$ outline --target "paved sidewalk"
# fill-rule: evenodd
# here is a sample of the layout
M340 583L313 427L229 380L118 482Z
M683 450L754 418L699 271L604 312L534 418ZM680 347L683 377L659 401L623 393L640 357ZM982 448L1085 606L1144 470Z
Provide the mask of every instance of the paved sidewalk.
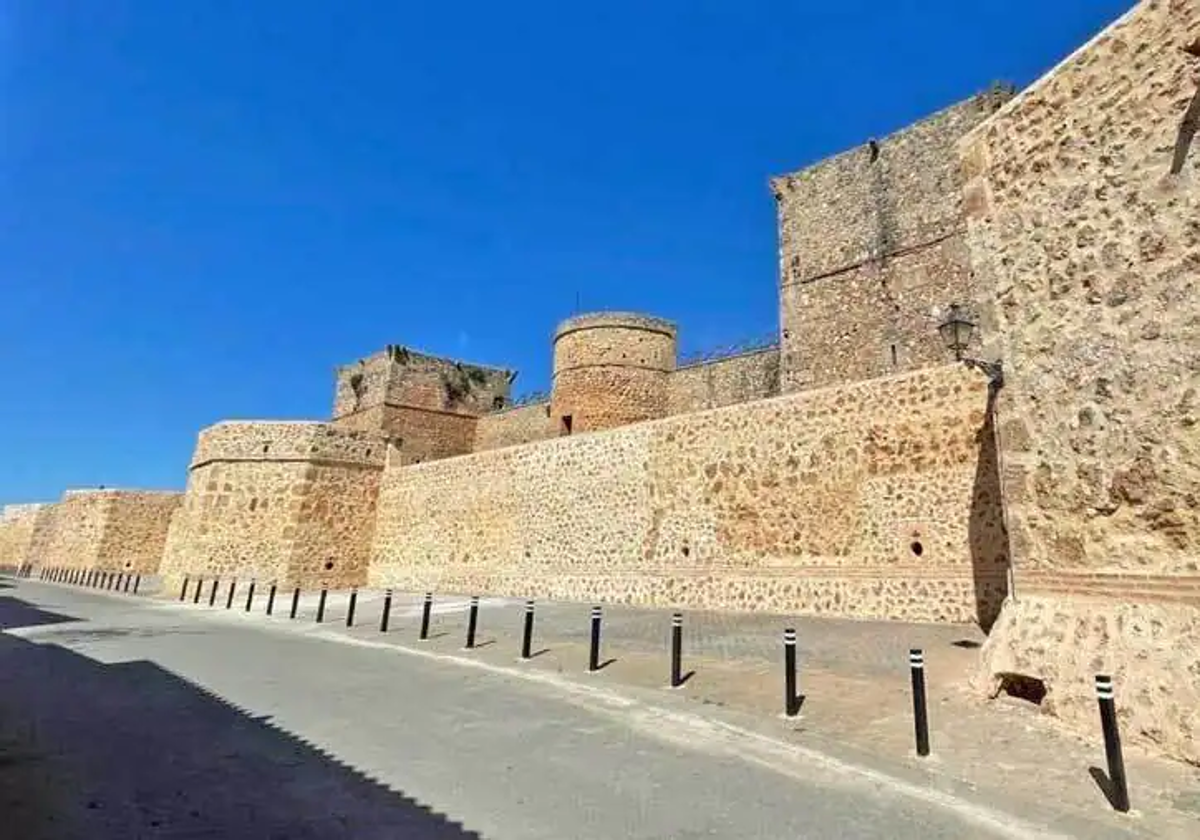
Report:
M315 624L319 595L305 592L300 598L295 623L288 620L292 594L278 591L271 620L264 615L267 591L257 587L251 614L244 613L246 589L238 587L229 619L276 622L300 631L403 646L639 691L665 693L719 713L744 716L773 736L826 749L834 745L902 764L935 785L992 792L1127 830L1132 836L1200 838L1200 777L1196 768L1158 759L1127 742L1125 753L1134 812L1124 817L1111 812L1095 774L1105 766L1100 726L1090 738L1071 733L1031 704L1006 698L986 703L967 691L965 681L984 636L974 627L822 619L777 615L687 611L683 623L683 671L693 673L679 690L668 691L670 610L604 605L600 673L587 674L591 604L537 602L532 660L518 662L525 601L505 598L481 598L475 650L464 651L469 597L436 595L428 641L418 641L422 594L395 593L387 635L378 631L385 593L379 589L358 592L354 627L346 628L349 592L329 592L322 625ZM933 755L923 759L914 755L908 649L925 650ZM798 718L783 719L782 632L787 626L797 630L802 708ZM198 607L187 597L187 609L209 611L207 583ZM215 611L225 614L226 584L218 589Z

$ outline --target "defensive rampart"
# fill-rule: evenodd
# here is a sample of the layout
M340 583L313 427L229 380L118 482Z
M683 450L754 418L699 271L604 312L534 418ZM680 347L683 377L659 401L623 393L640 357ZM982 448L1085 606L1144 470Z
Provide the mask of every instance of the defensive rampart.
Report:
M1189 0L1144 2L966 137L962 148L974 270L995 292L995 348L1010 371L999 407L1004 483L1014 559L1016 596L984 647L981 685L995 692L1011 673L1043 680L1048 691L1043 705L1080 726L1095 727L1094 673L1115 675L1127 737L1151 739L1174 755L1200 761L1200 514L1200 152L1181 128L1200 81L1200 6Z
M1007 569L984 379L955 366L660 420L607 431L385 471L369 579L373 585L577 599L928 620L991 622L1004 595Z
M390 445L377 433L346 430L316 422L222 422L201 432L189 471L183 506L172 522L161 569L169 587L177 585L182 577L256 579L291 586L360 586L365 580L379 478Z

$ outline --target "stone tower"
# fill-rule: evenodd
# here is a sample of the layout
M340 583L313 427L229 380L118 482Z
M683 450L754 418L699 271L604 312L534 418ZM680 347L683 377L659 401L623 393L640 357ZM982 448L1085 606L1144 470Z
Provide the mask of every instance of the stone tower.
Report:
M668 408L668 381L676 362L676 327L668 321L640 314L607 312L581 315L562 322L555 333L551 409L552 421L559 434L599 430L666 416Z

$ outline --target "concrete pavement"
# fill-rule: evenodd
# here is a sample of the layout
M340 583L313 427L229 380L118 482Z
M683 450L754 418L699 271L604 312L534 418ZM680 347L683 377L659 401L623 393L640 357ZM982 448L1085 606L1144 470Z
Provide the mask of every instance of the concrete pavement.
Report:
M546 671L523 674L498 662L468 661L440 652L411 653L370 639L295 623L23 581L0 591L0 674L0 809L16 818L22 838L233 837L431 837L550 838L1127 836L1125 826L1056 821L1052 832L1034 818L899 774L781 741L717 716L701 715L677 694L658 697L566 680Z

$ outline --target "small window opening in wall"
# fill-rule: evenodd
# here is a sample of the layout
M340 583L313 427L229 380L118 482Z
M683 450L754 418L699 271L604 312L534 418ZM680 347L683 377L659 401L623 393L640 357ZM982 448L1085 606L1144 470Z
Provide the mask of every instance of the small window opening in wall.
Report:
M493 409L503 409L506 404L506 400L504 396L495 396L493 399Z
M690 547L687 545L683 545L681 548L681 553L686 559L690 554Z
M561 434L565 435L569 435L572 433L573 423L573 419L572 415L563 415L561 419Z
M878 142L873 139L868 142L869 154L869 159L871 163L877 162L880 152Z
M132 567L132 562L128 560L125 564L125 568L127 568L127 569Z
M891 362L893 368L898 366L898 358L897 345L893 342L890 346Z
M372 449L368 448L365 451L364 457L370 457L372 453Z
M324 569L327 571L332 570L334 566L333 560L327 560L324 565Z
M910 545L910 549L913 554L918 557L922 556L924 551L922 543L918 540L914 540Z
M1002 673L998 675L1000 680L999 693L1032 703L1040 706L1047 693L1047 689L1043 680L1026 675L1013 673Z
M270 447L270 443L267 443L263 445L262 449L262 453L265 454L269 452Z

